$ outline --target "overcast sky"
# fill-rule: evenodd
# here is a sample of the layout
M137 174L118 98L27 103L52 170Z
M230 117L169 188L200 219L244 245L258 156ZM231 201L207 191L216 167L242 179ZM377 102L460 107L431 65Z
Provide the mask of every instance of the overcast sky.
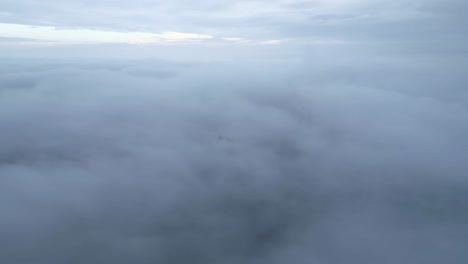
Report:
M449 0L384 1L380 0L258 0L248 1L68 0L0 0L0 263L10 264L155 264L364 264L453 264L468 263L468 66L467 1Z
M307 44L368 43L379 42L379 45L400 45L436 48L442 46L465 50L466 34L461 34L460 29L466 22L464 11L467 7L466 1L458 0L425 0L409 1L357 0L318 0L314 1L294 0L214 1L210 0L192 1L181 0L169 1L144 0L126 1L115 0L97 1L75 0L66 1L48 0L39 2L29 0L7 1L1 2L0 23L0 42L3 46L16 45L48 45L121 43L133 45L169 45L184 44L223 45L230 44L241 45Z

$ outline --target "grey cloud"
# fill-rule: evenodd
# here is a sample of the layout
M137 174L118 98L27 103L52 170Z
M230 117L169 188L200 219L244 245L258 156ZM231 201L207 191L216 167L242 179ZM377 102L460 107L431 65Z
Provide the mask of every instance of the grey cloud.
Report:
M420 98L431 98L448 102L455 102L461 104L468 104L468 95L465 88L468 82L465 72L468 65L466 58L462 53L444 51L444 52L415 51L415 49L409 49L408 45L388 47L384 44L376 45L348 44L350 45L332 45L312 48L308 48L304 56L304 65L310 70L301 74L299 78L307 83L313 82L319 85L326 83L333 85L357 86L390 90Z
M460 26L467 23L466 17L461 14L466 8L463 1L454 0L446 1L428 1L404 2L397 1L385 2L376 1L372 4L363 4L358 8L344 12L333 12L318 14L311 12L305 14L305 19L284 21L276 23L275 19L270 19L269 25L279 34L283 37L294 37L300 39L333 39L385 48L392 49L396 47L413 53L424 52L432 53L436 52L455 53L461 53L466 54L467 38Z
M182 46L141 46L119 45L39 46L1 45L0 75L0 262L17 264L106 263L332 264L351 263L415 264L466 263L468 236L468 164L468 111L466 37L460 28L465 23L464 1L348 1L341 3L330 1L118 1L17 1L3 1L0 21L71 28L95 28L122 31L190 31L223 37L292 38L285 45L247 46L194 45ZM0 38L2 42L16 43L25 40Z
M142 0L130 2L126 1L101 1L97 3L90 1L49 1L38 4L32 1L22 1L2 4L5 12L10 15L2 19L6 22L47 25L63 27L111 29L121 31L131 30L150 31L183 31L192 30L205 32L216 28L217 23L224 24L223 21L230 21L228 26L235 27L235 23L241 23L242 18L249 15L242 10L235 11L234 7L241 4L259 3L263 6L267 6L265 1L214 1L208 0L196 2L183 0L175 1L146 1ZM272 2L268 5L276 6L278 2ZM207 24L211 24L206 29Z
M62 1L50 0L44 1L39 4L33 1L23 0L19 1L2 3L3 11L7 15L0 18L2 22L19 23L38 25L52 25L60 27L95 28L123 31L129 30L148 31L194 31L198 33L215 34L240 34L244 37L254 37L258 35L269 35L273 37L278 34L271 30L282 26L291 27L300 23L306 23L305 18L318 15L343 16L367 15L375 12L379 9L393 8L395 14L405 8L380 1L372 5L366 1L362 4L347 4L342 8L324 8L324 1L298 1L294 0L286 1L266 1L262 0L252 1L218 1L206 0L197 2L181 0L168 2L164 1L123 1L119 0L109 1ZM370 4L372 8L365 8Z
M468 235L466 160L468 156L465 136L468 129L467 97L447 98L438 93L437 86L451 84L442 82L428 92L425 87L439 67L418 68L424 63L413 58L376 56L367 50L344 57L345 51L319 50L302 63L265 61L183 64L160 61L91 61L77 62L10 60L0 69L0 245L0 262L11 263L316 263L461 263L468 259L465 247ZM442 69L460 80L464 78L455 66ZM461 87L452 87L453 91L462 94ZM403 79L395 82L392 72Z
M32 39L30 38L20 38L4 37L0 37L0 43L5 42L37 42L41 40Z
M59 1L53 0L43 1L39 4L33 1L22 0L13 2L2 3L4 16L0 16L0 22L32 24L33 25L51 25L60 28L85 28L121 31L142 31L153 32L178 31L213 35L217 37L240 37L259 40L284 38L304 40L325 39L333 39L357 42L387 42L386 46L403 46L415 50L453 50L466 52L466 38L460 27L467 22L462 10L466 9L463 1L455 0L444 1L440 0L400 1L336 1L300 1L296 0L286 1L215 1L207 0L194 2L182 0L174 1L123 1L119 0L94 2L88 1Z

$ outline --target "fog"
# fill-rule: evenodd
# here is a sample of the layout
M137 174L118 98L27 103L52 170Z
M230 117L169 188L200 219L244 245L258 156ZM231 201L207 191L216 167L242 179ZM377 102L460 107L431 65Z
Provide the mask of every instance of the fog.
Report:
M0 210L0 259L2 263L384 263L462 263L467 260L468 214L467 147L468 115L465 90L466 78L456 64L429 64L433 57L375 55L368 51L345 56L345 52L321 50L309 53L302 61L269 61L175 62L159 60L3 60L0 71Z
M155 264L366 264L463 264L468 262L468 78L466 2L459 0L376 1L360 0L252 0L149 1L21 0L0 2L0 263L10 264Z

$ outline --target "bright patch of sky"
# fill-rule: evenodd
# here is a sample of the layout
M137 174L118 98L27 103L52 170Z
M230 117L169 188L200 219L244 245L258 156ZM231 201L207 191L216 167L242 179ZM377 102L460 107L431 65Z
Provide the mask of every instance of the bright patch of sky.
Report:
M215 37L210 35L204 34L177 32L165 32L161 33L141 32L125 32L101 30L83 29L61 29L50 26L40 26L0 23L0 37L5 39L9 38L17 42L24 43L28 40L39 45L44 43L57 44L119 44L124 43L138 45L157 44L161 45L202 43L204 42L213 41ZM217 39L217 41L224 41L239 44L280 44L284 41L277 39L271 40L246 40L242 38L231 37Z
M144 32L122 32L82 29L59 29L49 26L35 26L15 24L10 24L0 23L0 36L10 38L27 38L47 42L60 42L66 44L80 44L113 43L133 43L138 44L149 43L164 43L165 41L180 42L194 40L201 40L212 39L213 37L209 35L198 34L194 33L166 32L160 34Z

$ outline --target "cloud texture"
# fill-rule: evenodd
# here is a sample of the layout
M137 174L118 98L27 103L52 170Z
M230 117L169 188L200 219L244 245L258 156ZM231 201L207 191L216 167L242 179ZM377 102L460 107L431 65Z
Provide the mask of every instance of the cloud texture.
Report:
M174 63L163 61L93 61L3 60L0 71L0 263L204 263L309 263L415 263L462 263L467 260L468 216L467 146L468 117L466 92L462 89L467 82L456 63L429 64L413 57L373 56L367 51L353 54L322 50L301 62ZM452 96L441 92L441 86L451 90Z

